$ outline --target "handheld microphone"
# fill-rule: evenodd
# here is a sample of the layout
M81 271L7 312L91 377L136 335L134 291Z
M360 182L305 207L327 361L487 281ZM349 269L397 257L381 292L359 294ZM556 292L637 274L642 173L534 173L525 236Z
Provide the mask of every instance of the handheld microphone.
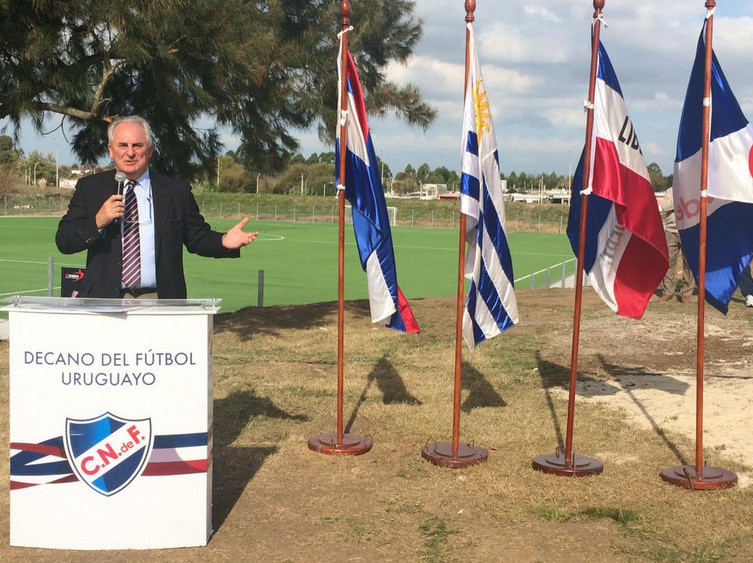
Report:
M117 183L117 195L123 195L123 187L124 183L127 179L127 176L121 171L117 171L115 175L115 179ZM117 218L114 222L117 224L121 221Z
M120 172L122 171L117 171L115 175L115 179L117 183L117 195L123 195L123 185L127 178L125 174L126 173Z

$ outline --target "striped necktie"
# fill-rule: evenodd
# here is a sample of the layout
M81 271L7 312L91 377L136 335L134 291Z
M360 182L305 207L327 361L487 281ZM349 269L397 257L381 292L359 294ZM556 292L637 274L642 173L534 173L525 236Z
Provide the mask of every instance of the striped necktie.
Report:
M125 288L133 288L139 285L141 278L140 241L138 207L135 189L137 183L128 180L125 186L125 208L123 232L122 275L122 283Z

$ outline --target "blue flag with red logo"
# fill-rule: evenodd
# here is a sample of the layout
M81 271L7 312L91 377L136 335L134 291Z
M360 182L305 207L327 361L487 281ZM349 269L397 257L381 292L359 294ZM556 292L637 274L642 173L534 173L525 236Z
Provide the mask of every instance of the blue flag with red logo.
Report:
M744 115L715 56L712 52L711 109L711 120L708 162L705 298L708 303L723 313L727 312L729 302L738 284L742 271L750 262L753 255L753 129ZM699 274L700 203L705 52L705 22L699 40L680 122L674 176L674 201L678 228L688 263L697 281Z
M353 226L361 264L367 276L371 316L374 323L382 322L391 328L404 332L419 333L419 327L410 307L397 282L396 266L388 214L376 156L369 130L360 82L352 57L347 52L347 73L340 68L341 57L338 57L339 78L347 80L347 114L340 117L346 120L346 162L345 195L352 207ZM340 127L337 126L336 159L338 163L341 148ZM343 183L339 176L339 166L335 165L338 185ZM343 49L342 39L339 49Z

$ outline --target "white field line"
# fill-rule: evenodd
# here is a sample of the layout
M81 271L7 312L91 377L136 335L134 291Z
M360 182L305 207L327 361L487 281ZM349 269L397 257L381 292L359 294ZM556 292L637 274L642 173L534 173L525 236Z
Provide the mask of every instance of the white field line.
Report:
M13 295L33 293L44 292L48 291L49 288L45 287L45 288L31 290L17 291L4 293L0 293L0 297L10 296ZM60 289L60 286L54 286L53 289L54 290Z

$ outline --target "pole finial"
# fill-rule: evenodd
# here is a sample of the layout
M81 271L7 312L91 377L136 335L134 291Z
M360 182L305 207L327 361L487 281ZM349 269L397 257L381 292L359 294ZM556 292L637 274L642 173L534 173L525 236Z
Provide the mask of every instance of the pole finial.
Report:
M706 8L710 10L716 7L716 1L714 0L706 0L705 5Z
M598 17L601 14L605 4L605 0L593 0L594 12L594 18Z
M465 7L466 13L465 22L472 22L476 19L474 14L476 7L476 0L465 0Z
M351 8L349 0L341 0L340 5L340 10L341 22L343 26L348 26L350 22L349 21L349 17L351 10Z

